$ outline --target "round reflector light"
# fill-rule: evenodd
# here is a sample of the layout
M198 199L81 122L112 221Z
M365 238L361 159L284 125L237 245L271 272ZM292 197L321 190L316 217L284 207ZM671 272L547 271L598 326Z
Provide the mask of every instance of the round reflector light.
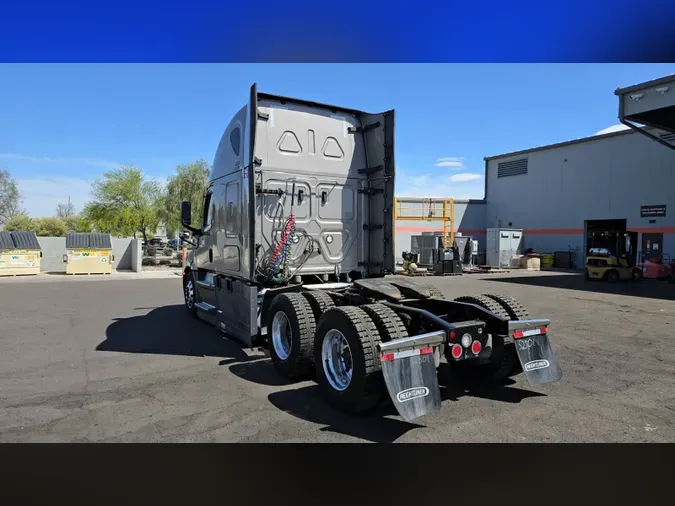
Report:
M476 355L478 355L480 352L482 348L481 343L478 341L474 341L472 345L471 346L471 351Z

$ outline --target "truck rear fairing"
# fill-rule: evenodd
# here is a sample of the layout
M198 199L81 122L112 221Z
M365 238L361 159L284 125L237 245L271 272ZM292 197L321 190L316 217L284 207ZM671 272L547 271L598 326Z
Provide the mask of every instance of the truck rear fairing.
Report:
M256 117L252 147L253 189L255 204L255 259L257 279L260 279L261 270L282 235L289 216L294 216L295 233L288 256L288 273L295 276L316 275L338 281L348 274L358 277L381 276L394 270L393 219L394 169L393 148L393 111L377 115L370 115L357 111L266 94L257 93L255 104ZM385 135L389 135L389 144L385 148Z

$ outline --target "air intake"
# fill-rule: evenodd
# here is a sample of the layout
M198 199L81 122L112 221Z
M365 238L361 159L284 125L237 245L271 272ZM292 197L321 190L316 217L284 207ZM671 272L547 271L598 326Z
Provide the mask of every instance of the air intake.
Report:
M500 162L498 165L498 178L508 177L520 175L524 175L528 173L528 158L522 158L522 159Z

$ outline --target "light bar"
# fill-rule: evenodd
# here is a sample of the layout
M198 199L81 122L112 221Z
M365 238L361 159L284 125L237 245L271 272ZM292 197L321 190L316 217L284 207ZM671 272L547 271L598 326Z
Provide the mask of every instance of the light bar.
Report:
M395 352L385 353L380 356L380 360L383 362L391 361L393 360L415 356L424 355L433 353L433 347L430 346L421 348L402 351Z
M526 330L517 330L513 332L514 339L519 339L521 338L547 334L547 327L538 328Z

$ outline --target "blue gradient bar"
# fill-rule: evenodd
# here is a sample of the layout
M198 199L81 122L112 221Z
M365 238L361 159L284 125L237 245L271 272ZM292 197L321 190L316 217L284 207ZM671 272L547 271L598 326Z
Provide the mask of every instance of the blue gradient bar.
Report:
M675 0L653 0L642 3L625 0L569 0L565 2L501 1L430 3L374 0L357 2L285 1L217 2L190 7L188 3L173 0L137 2L125 0L104 2L7 0L0 8L0 61L8 62L390 62L675 62Z

